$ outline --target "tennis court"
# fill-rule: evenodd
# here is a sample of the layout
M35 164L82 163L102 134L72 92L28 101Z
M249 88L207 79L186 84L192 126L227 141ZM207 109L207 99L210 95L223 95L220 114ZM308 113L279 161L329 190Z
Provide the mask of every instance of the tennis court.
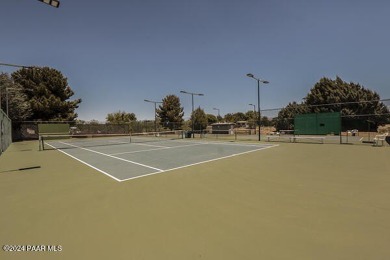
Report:
M290 143L281 143L269 150L266 142L253 144L222 142L218 144L201 140L184 139L167 141L64 148L60 150L38 151L37 141L13 143L0 158L0 200L3 208L0 217L1 245L59 245L63 250L59 252L10 252L0 251L0 259L171 259L324 259L388 259L390 255L388 244L390 237L390 207L389 146L378 147L355 145L333 145ZM165 171L177 167L183 167L176 170L130 181L118 182L74 159L64 153L89 162L113 175L122 168L127 172L132 172L142 176L159 171L124 161L122 159L145 164ZM124 180L133 176L116 175L118 179ZM120 158L116 159L98 153L103 153ZM199 164L188 167L192 163Z
M275 145L242 143L197 141L162 136L155 137L143 136L135 138L131 141L129 136L112 136L96 138L74 138L55 136L53 140L42 139L42 147L50 148L57 150L90 167L118 181L124 181L174 170L199 164L245 154L273 147Z

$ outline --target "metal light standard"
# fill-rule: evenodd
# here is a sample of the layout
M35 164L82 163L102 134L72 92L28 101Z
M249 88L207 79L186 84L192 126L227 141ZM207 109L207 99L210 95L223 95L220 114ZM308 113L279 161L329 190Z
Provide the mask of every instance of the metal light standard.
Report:
M256 105L252 104L248 104L251 106L253 106L253 112L256 113Z
M204 96L204 94L198 93L193 93L185 91L180 91L180 93L186 94L190 94L192 97L192 112L193 120L191 120L192 122L192 133L194 139L194 122L195 118L194 113L194 95L200 96Z
M60 5L60 1L56 0L37 0L39 1L49 5L53 7L58 8Z
M256 105L252 104L248 104L251 106L253 106L254 117L255 115L256 117ZM255 133L253 134L256 134L256 126L254 127L255 129Z
M4 63L0 63L0 66L12 67L23 68L37 69L37 67L33 66L27 66L14 64Z
M259 79L255 77L254 76L253 74L249 73L245 75L251 78L252 78L257 81L258 91L258 127L259 125L258 139L260 142L261 138L261 133L260 128L261 130L260 122L261 124L260 106L260 82L264 84L268 84L269 82L265 80Z
M217 117L219 123L220 113L220 109L216 108L213 108L213 110L217 110L218 112L218 119Z
M144 100L145 102L154 103L155 108L154 112L155 116L155 121L154 119L155 123L154 121L155 129L155 134L157 131L157 105L158 103L162 103L164 102L154 101L144 99L146 100Z

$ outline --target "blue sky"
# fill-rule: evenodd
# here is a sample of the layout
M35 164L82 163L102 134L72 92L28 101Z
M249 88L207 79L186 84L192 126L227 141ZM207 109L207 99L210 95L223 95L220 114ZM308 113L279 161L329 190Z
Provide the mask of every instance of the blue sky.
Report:
M206 113L217 114L213 108L219 108L222 114L252 110L248 103L257 103L257 83L244 75L250 73L271 82L261 88L261 109L282 107L293 101L299 102L321 77L335 78L337 74L344 80L359 83L379 93L382 98L390 98L389 75L390 60L389 1L333 0L322 1L316 0L223 0L165 0L119 0L115 1L77 0L61 0L61 7L56 9L35 0L1 0L0 7L1 38L0 45L0 62L27 65L48 66L58 69L68 78L68 82L75 93L74 98L83 98L78 111L79 119L104 121L107 114L120 110L135 113L138 119L154 119L154 104L146 103L143 99L160 100L170 94L178 95L184 108L186 119L191 113L191 96L180 94L180 90L203 93L205 97L195 97L195 106L203 108ZM15 70L1 66L0 71L11 72Z

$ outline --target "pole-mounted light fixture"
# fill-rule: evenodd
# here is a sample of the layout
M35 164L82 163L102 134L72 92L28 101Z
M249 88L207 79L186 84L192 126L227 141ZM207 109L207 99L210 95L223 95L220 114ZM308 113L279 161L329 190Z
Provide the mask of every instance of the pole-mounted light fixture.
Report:
M220 109L218 108L213 108L213 110L217 110L218 112L218 117L220 117Z
M53 7L58 8L60 5L60 1L56 0L37 0L39 1L49 5Z
M258 137L259 142L261 139L261 135L260 131L261 125L260 127L261 122L260 107L260 82L264 84L268 84L269 82L270 81L263 80L255 77L253 74L249 73L245 75L257 81L258 91L258 124L259 128Z
M188 94L192 96L192 114L194 117L193 113L194 115L194 95L200 96L204 96L204 94L200 93L194 93L185 91L181 90L183 91L179 91L181 92L179 93ZM190 120L192 121L192 131L193 139L195 135L194 134L194 120ZM194 118L195 120L195 117Z
M155 121L154 119L155 123L154 121L155 129L155 134L157 131L157 104L162 103L164 102L157 101L153 101L145 99L144 101L146 102L153 103L154 103L155 109L154 113L155 115Z

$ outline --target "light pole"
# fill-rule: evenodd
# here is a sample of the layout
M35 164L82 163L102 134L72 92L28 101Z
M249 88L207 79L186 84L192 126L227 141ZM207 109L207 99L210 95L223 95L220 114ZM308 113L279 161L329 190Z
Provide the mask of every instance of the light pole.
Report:
M194 139L194 123L195 119L194 112L194 95L200 96L204 96L204 94L198 93L193 93L185 91L180 91L180 93L187 94L191 95L192 97L192 112L193 120L191 120L192 122L192 133Z
M220 109L216 108L213 108L213 110L217 110L218 112L218 121L219 123L220 113Z
M157 117L156 119L157 113L157 105L158 103L162 103L164 102L154 101L153 101L145 99L144 101L146 102L153 103L154 103L155 108L154 112L155 116L155 121L154 119L155 123L154 121L155 129L155 134L157 131Z
M56 0L37 0L39 1L49 5L53 7L58 8L60 5L60 1Z
M38 67L32 66L27 66L14 64L4 63L0 63L0 66L14 67L21 68L26 68L35 69Z
M254 104L250 104L248 105L253 106L254 117L255 115L256 117L256 105ZM254 126L255 130L255 133L253 134L256 134L256 126Z
M253 106L253 112L256 113L256 105L254 104L250 104L248 105Z
M258 127L259 125L258 139L260 142L261 138L261 133L260 128L261 130L260 122L261 124L260 106L260 82L264 84L268 84L269 83L268 81L256 78L253 74L249 73L245 75L251 78L252 78L257 81L258 91Z

